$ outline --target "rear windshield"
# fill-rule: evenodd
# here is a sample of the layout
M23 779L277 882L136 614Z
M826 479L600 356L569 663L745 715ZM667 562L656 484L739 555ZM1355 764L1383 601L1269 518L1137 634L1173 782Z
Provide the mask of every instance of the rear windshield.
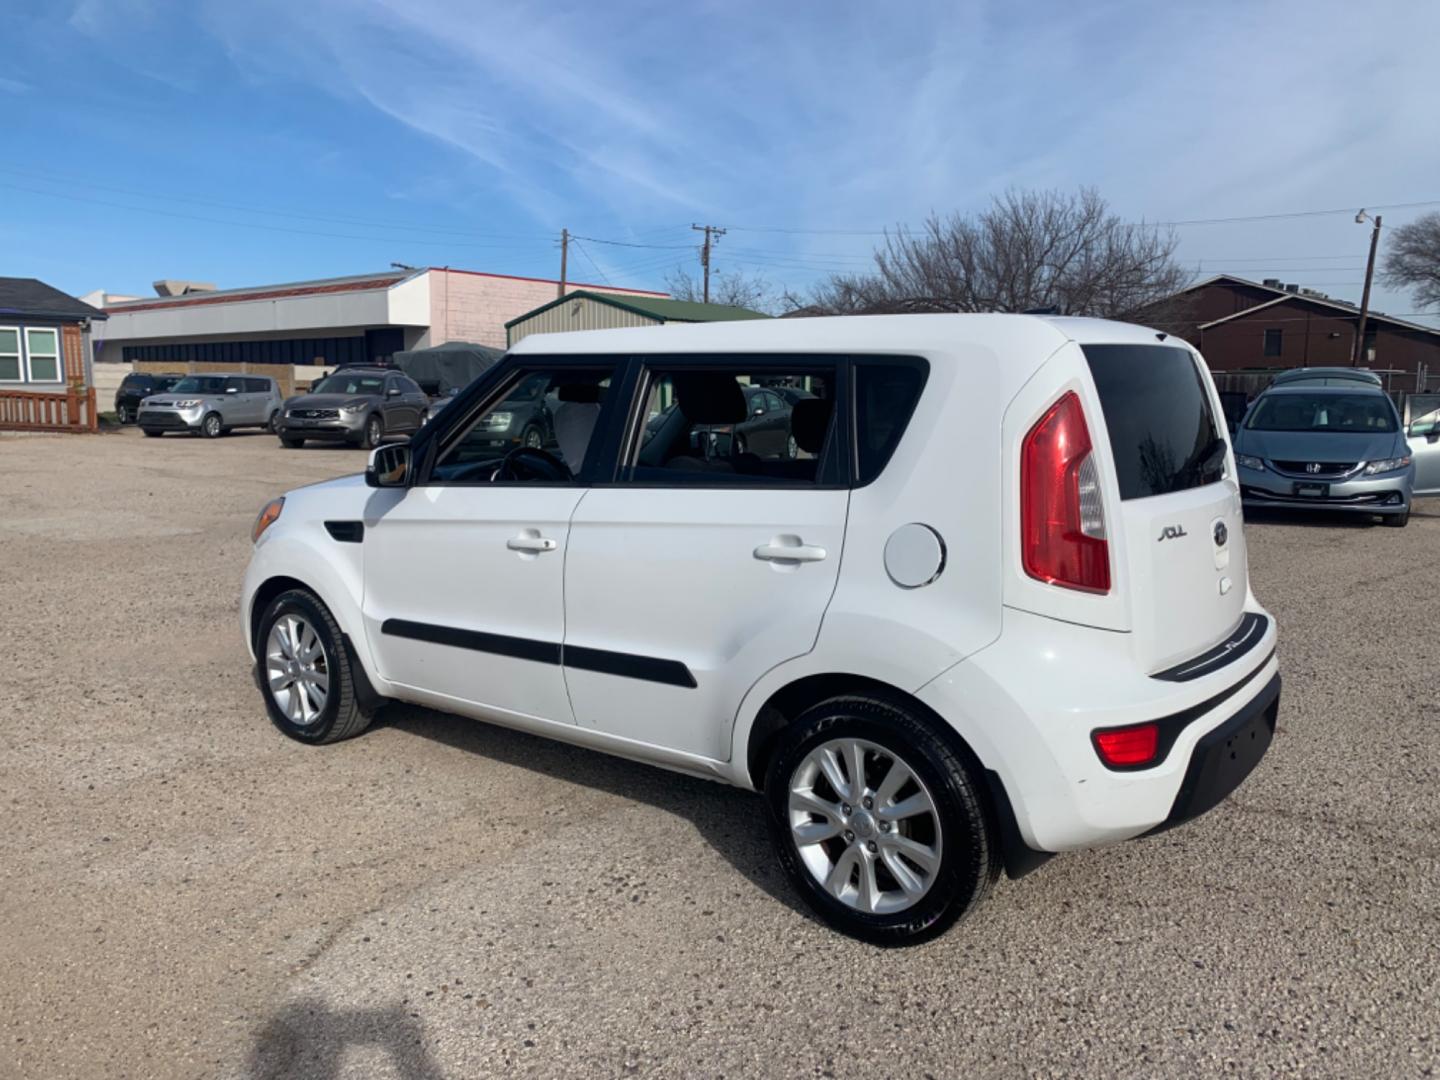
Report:
M1263 396L1256 404L1246 425L1247 429L1267 431L1349 433L1372 434L1378 432L1395 432L1398 427L1394 410L1388 398L1382 394L1333 394L1283 393Z
M147 387L156 381L149 375L132 373L125 376L122 381L121 386L124 388L143 387Z
M1217 482L1223 475L1225 444L1219 433L1200 370L1188 349L1157 345L1089 345L1083 347L1099 395L1109 436L1122 499L1135 499L1181 491Z

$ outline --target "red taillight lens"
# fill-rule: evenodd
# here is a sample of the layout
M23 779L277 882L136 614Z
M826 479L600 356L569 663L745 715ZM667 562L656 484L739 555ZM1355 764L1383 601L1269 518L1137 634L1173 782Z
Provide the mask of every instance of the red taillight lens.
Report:
M1098 755L1105 764L1114 767L1137 767L1150 763L1157 756L1159 728L1155 722L1129 727L1112 729L1093 732L1093 739Z
M1028 575L1041 581L1074 589L1103 593L1110 588L1110 568L1104 516L1093 449L1080 400L1073 391L1062 396L1028 432L1021 449L1021 535L1023 567Z

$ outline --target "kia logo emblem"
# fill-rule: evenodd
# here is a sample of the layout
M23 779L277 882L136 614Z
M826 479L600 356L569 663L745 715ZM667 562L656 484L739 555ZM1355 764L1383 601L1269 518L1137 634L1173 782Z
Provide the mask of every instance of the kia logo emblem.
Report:
M1318 463L1311 463L1306 465L1306 472L1312 474L1317 474L1321 472L1322 466Z

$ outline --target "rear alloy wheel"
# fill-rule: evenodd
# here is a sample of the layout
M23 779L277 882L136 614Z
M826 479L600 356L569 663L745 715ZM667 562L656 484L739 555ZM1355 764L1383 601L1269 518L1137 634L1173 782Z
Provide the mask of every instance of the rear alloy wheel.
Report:
M224 429L219 413L211 412L204 417L201 424L201 432L207 438L213 439L222 436Z
M272 433L278 433L280 425L280 418L281 414L279 410L272 412L267 422L267 429Z
M362 437L362 447L368 450L378 446L383 436L383 425L381 419L378 415L372 415L366 421Z
M946 741L906 707L881 697L855 696L834 699L811 708L783 731L768 771L766 791L777 854L793 885L827 923L848 934L881 945L913 944L937 936L982 900L999 874L999 858L977 777Z
M350 656L344 650L341 632L326 607L307 590L295 589L279 595L263 613L257 636L259 681L269 715L277 727L292 738L309 743L329 743L361 733L367 727L372 716L361 708L355 693Z

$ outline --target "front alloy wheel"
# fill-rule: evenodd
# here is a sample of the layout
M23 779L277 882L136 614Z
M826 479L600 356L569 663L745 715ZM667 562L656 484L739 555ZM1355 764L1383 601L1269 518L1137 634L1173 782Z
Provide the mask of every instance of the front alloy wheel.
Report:
M282 732L304 743L327 743L358 734L369 725L371 714L360 706L355 689L354 661L344 647L342 634L328 609L310 592L297 588L281 594L268 605L261 617L256 633L257 679L271 720Z
M210 438L218 438L223 432L223 427L221 419L218 413L211 413L206 415L202 422L202 432L205 437Z
M362 438L362 446L366 449L373 449L379 445L383 436L383 425L381 419L378 415L372 415L366 420Z

